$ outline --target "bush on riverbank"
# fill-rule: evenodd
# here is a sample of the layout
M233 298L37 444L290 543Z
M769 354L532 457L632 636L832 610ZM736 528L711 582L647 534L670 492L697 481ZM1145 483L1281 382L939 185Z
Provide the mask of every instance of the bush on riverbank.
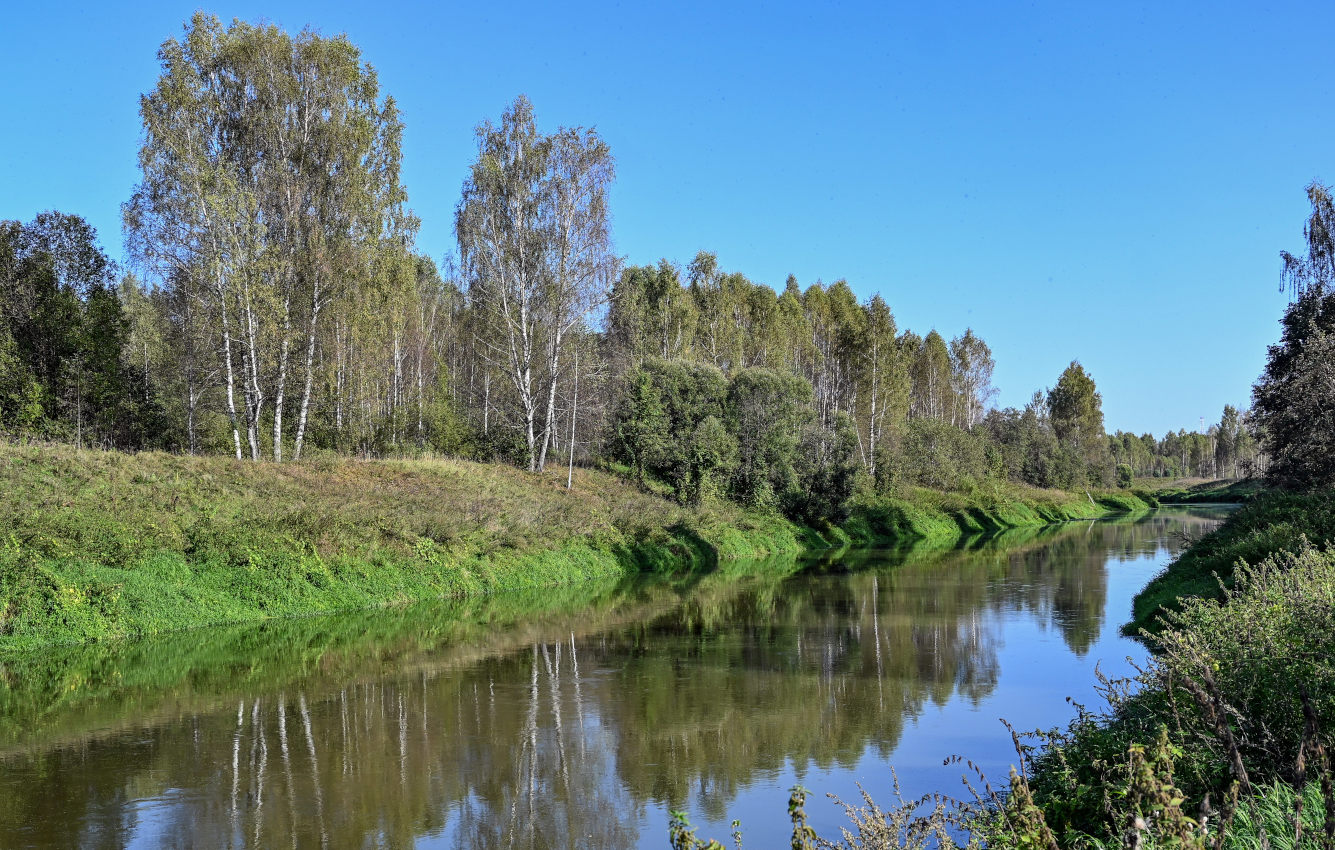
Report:
M1098 715L1083 713L1064 733L1040 738L1047 748L1037 758L1032 789L1049 825L1059 834L1085 833L1110 838L1125 828L1132 813L1118 809L1121 792L1136 780L1126 754L1133 746L1148 747L1161 735L1167 736L1160 770L1182 794L1181 808L1195 818L1208 794L1216 810L1224 810L1235 781L1244 797L1263 785L1276 782L1305 784L1299 753L1304 752L1309 777L1325 771L1314 748L1318 740L1328 740L1335 729L1335 551L1304 547L1296 553L1280 553L1236 572L1235 585L1223 599L1188 599L1153 642L1158 654L1133 682L1109 683L1109 710Z

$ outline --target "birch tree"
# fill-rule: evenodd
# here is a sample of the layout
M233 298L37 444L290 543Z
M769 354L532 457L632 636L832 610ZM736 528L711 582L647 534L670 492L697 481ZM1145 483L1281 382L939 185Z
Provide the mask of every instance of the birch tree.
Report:
M951 377L957 409L953 424L971 430L981 419L988 404L997 392L990 381L995 367L995 361L987 344L970 329L966 329L965 333L951 340L949 349L950 355Z
M551 137L546 192L549 198L549 257L550 291L546 300L550 318L549 342L547 348L547 407L537 469L543 469L554 434L558 377L561 373L562 347L570 331L595 309L606 303L621 265L612 253L606 196L615 172L609 148L593 129L562 129Z
M169 39L158 52L163 71L154 90L140 100L145 134L139 157L143 178L123 210L131 253L169 289L187 281L216 337L235 454L241 457L243 427L252 460L263 454L261 425L271 424L269 443L276 461L284 456L285 420L293 379L302 380L293 456L301 454L313 394L316 354L327 306L335 299L355 296L386 249L406 251L416 230L399 177L401 124L393 98L380 98L376 75L344 35L325 39L307 30L293 37L273 26L236 22L226 29L213 17L197 12L180 39ZM302 370L294 375L294 354Z
M456 213L456 233L472 302L478 310L479 341L485 357L504 372L514 391L526 453L525 464L530 471L542 471L554 433L556 385L561 376L562 352L568 331L606 300L620 263L611 255L606 196L614 171L609 149L593 130L563 129L548 137L537 132L531 103L522 95L503 113L499 126L486 122L477 128L478 156L463 187L463 196Z
M870 475L875 477L878 447L882 442L888 416L892 425L906 418L908 393L908 375L901 362L896 341L897 326L892 312L879 293L869 301L865 308L867 316L865 335L862 347L864 356L863 379L866 385L867 410L866 415L868 439L864 462Z

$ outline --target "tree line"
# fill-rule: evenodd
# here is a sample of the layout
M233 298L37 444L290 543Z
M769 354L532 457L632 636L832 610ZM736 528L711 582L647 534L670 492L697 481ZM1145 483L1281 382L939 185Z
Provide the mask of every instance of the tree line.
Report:
M1102 487L1144 476L1246 474L1259 459L1253 419L1229 407L1208 434L1107 435L1095 380L1075 361L1022 409L993 409L992 350L972 329L952 339L901 329L880 294L860 302L846 281L802 287L791 275L780 291L721 268L716 255L703 251L688 262L625 267L613 250L608 199L616 163L600 134L582 126L539 132L531 103L521 96L498 119L476 128L477 151L455 212L456 258L437 263L416 248L417 222L401 179L402 118L351 41L198 15L160 48L161 75L141 101L140 181L123 207L126 247L136 274L122 274L99 247L93 230L78 216L50 213L0 227L0 275L8 295L0 321L0 425L5 431L121 448L153 448L284 461L315 451L375 455L428 451L513 463L537 472L559 464L606 462L687 502L729 498L811 519L838 516L857 485L885 492L906 486L968 489L991 479L1065 488Z

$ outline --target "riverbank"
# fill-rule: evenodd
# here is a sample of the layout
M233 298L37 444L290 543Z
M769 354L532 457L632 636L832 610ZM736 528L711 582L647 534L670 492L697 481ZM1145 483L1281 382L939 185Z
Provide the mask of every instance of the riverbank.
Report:
M1167 613L1181 610L1185 600L1195 598L1218 600L1223 599L1223 587L1232 587L1238 564L1256 565L1277 554L1302 550L1307 543L1321 548L1335 540L1335 489L1308 492L1272 491L1262 492L1250 499L1216 530L1196 541L1135 597L1131 622L1124 628L1128 634L1137 634L1143 629L1155 634L1162 628L1162 617Z
M365 608L654 572L709 569L718 562L846 545L924 539L946 543L964 533L1140 510L1146 503L1131 496L1056 493L1010 487L964 496L919 491L861 503L843 526L818 530L725 503L692 509L647 493L608 473L580 469L573 491L565 491L563 478L536 476L509 467L452 460L318 460L294 464L251 464L226 458L88 451L53 445L0 445L0 652L160 633L182 629Z
M852 515L842 528L852 542L865 544L887 539L902 540L952 541L962 535L994 532L1010 528L1031 527L1076 520L1147 511L1158 504L1148 495L1122 491L1068 492L1035 488L1022 485L994 483L982 486L970 493L951 493L913 487L897 497L873 497L856 502Z
M1243 478L1245 479L1204 481L1193 484L1174 483L1163 486L1150 488L1156 500L1163 504L1242 504L1265 492L1266 488L1262 480L1258 478Z
M1335 560L1335 489L1303 492L1269 491L1255 497L1209 534L1198 539L1135 598L1133 628L1141 628L1156 656L1132 681L1108 690L1109 706L1097 714L1083 712L1067 730L1040 737L1045 749L1037 758L1022 798L1034 801L1043 823L1064 841L1098 847L1120 842L1120 831L1153 799L1173 799L1171 817L1155 816L1145 840L1202 847L1223 825L1225 847L1263 846L1267 839L1297 842L1296 833L1335 839L1335 765L1326 759L1320 744L1335 724ZM1211 834L1201 827L1209 818Z

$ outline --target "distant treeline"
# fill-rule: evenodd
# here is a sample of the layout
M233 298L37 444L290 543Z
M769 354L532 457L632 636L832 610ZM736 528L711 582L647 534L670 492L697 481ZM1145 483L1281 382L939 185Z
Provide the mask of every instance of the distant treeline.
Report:
M402 121L394 104L346 36L290 35L270 25L223 24L199 13L159 51L162 76L142 101L141 181L123 208L126 241L136 274L122 274L99 248L94 231L78 216L51 213L0 227L0 427L7 433L127 449L152 448L286 461L314 450L375 455L430 451L509 462L534 470L570 463L611 462L689 502L724 496L810 518L837 515L859 481L880 491L908 485L966 489L992 479L1074 489L1129 484L1132 476L1240 476L1259 462L1254 426L1231 407L1208 434L1107 435L1093 377L1075 361L1023 409L992 410L994 357L971 329L952 339L900 329L880 295L860 302L846 283L800 285L791 276L781 292L720 268L714 254L703 252L687 263L624 268L612 249L607 198L615 167L607 144L589 128L538 132L531 104L520 96L500 118L477 127L478 151L456 211L457 258L438 265L414 247L418 224L400 179Z

